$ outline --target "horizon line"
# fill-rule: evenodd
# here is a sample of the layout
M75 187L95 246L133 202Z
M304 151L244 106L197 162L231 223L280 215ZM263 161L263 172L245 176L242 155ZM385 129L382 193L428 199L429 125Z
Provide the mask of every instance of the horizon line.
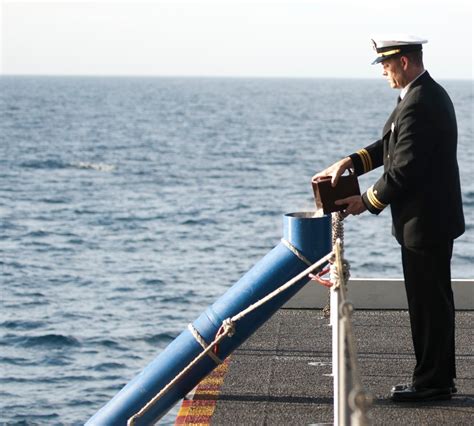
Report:
M327 79L352 80L378 80L382 77L367 77L353 76L349 77L339 76L287 76L283 75L279 76L261 75L184 75L177 74L175 75L145 74L69 74L49 73L45 74L25 73L12 74L0 73L0 78L7 77L50 77L93 78L182 78L223 79L282 79L305 80ZM437 77L437 79L444 80L473 81L474 77Z

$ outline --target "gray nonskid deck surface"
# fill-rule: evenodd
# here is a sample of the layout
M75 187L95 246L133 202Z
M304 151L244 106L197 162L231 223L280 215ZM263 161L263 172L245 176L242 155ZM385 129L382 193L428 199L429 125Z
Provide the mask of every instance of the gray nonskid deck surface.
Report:
M212 425L305 425L319 423L331 423L333 419L333 398L331 370L331 329L319 310L287 310L280 311L232 355L229 369L223 384L212 420ZM413 404L394 403L388 398L392 384L409 382L414 365L408 315L406 311L356 311L353 316L359 356L359 361L364 387L375 397L371 413L373 425L474 425L474 383L473 362L474 356L472 322L474 313L466 311L458 312L456 317L457 373L458 394L450 401L443 401Z

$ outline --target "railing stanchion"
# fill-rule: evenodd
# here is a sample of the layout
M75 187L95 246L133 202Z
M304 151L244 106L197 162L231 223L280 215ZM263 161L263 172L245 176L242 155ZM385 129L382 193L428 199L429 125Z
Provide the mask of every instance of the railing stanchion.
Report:
M340 332L339 327L338 309L339 303L339 290L333 286L330 290L330 321L332 328L332 364L334 407L334 424L335 426L339 425L339 384L340 380L339 375L339 341L339 336Z

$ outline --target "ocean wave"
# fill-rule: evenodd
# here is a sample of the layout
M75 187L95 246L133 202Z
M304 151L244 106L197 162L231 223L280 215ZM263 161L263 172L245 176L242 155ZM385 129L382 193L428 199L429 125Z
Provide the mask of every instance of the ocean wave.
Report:
M33 300L39 298L44 298L47 296L46 295L40 292L35 291L31 292L21 290L15 292L15 295Z
M40 301L29 301L18 303L7 303L3 306L10 309L13 311L16 309L26 309L30 307L49 305L51 303L47 300L44 300Z
M22 238L40 238L50 236L51 234L50 232L40 229L40 230L28 232L27 234L23 235L22 234Z
M76 163L71 163L70 166L75 168L82 169L89 169L104 172L110 172L114 171L116 167L114 165L103 163L81 162L74 162Z
M114 288L115 291L120 292L120 293L133 291L135 289L132 287L125 287L122 286ZM119 296L116 297L116 299L121 299L124 297L119 295ZM113 300L109 298L108 300Z
M463 261L467 263L468 265L473 263L474 259L474 257L468 254L459 253L457 256L461 262L462 261ZM472 275L471 273L470 275Z
M5 383L31 383L33 380L34 379L22 377L9 376L5 375L2 378L2 382Z
M81 215L96 215L98 212L94 210L88 209L90 208L82 208L78 209L74 209L73 212L74 214Z
M189 303L190 301L190 299L183 295L177 295L175 296L163 297L158 300L162 303L175 304Z
M65 162L61 160L55 159L48 159L46 160L35 160L25 161L20 163L20 167L26 168L37 169L47 169L47 170L72 168L77 169L86 169L93 170L103 172L113 172L116 168L114 165L100 162L97 163L93 162L87 162L83 161L75 162Z
M5 219L3 219L1 223L0 221L0 229L3 230L18 230L23 228L19 225L15 223L9 221ZM4 216L3 213L2 216Z
M159 333L154 335L150 335L144 338L143 340L147 343L153 345L154 345L158 343L168 343L174 340L175 336L172 335L164 332L165 333Z
M20 162L20 167L26 168L37 169L62 169L67 167L67 163L62 162L64 161L53 159L50 159L46 160L35 160L25 161L21 163Z
M92 339L87 342L89 347L90 346L100 346L104 347L118 350L123 351L128 351L129 348L123 346L118 343L117 341L109 339Z
M166 217L166 215L160 214L159 215L147 216L149 217L130 216L116 217L115 220L119 222L131 222L136 221L143 222L154 221L167 218ZM144 229L146 228L141 228Z
M79 340L71 336L67 336L59 334L49 334L37 336L19 336L10 334L5 336L1 341L0 339L0 344L3 344L19 346L27 348L36 347L60 348L63 347L76 347L81 346Z
M69 358L59 357L55 353L53 357L49 357L44 358L41 362L37 362L36 366L37 365L46 365L56 367L61 367L71 365L72 362Z
M69 401L65 404L69 407L97 407L97 402L94 400L88 400L84 398L79 398L81 399L73 399ZM106 398L109 396L107 393Z
M15 320L7 320L0 324L0 327L4 327L10 329L14 329L27 330L44 327L45 323L41 321L37 321Z
M11 365L22 366L36 366L38 362L28 360L28 359L16 357L10 357L4 356L6 357L0 357L0 363L3 364L3 363Z
M262 217L274 217L278 215L279 213L278 211L272 210L256 210L255 213L257 216Z
M164 284L164 281L160 279L140 279L139 282L140 284L151 285L160 285Z
M189 219L181 223L184 225L202 225L217 224L217 222L216 221L212 219L207 218L205 219Z
M97 365L92 368L94 369L92 370L101 372L103 371L114 370L123 368L127 368L126 367L124 364L115 362L108 362L106 363L102 363Z
M13 416L14 423L10 422L9 421L8 425L22 426L29 426L37 424L42 424L38 422L48 421L60 418L60 415L56 413L46 414L34 414L30 413L21 414L17 414ZM28 412L28 407L18 406L8 406L4 409L8 411L11 410L16 410L23 409Z
M45 198L38 200L40 201L49 204L65 204L71 202L71 200L70 198L58 197L47 197L49 198Z

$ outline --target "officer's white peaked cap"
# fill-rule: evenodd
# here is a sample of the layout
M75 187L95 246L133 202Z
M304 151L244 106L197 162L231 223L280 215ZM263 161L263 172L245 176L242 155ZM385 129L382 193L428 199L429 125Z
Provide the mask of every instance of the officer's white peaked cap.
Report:
M394 34L396 35L373 36L372 38L373 48L378 54L376 59L371 64L376 64L382 62L386 59L405 53L422 50L422 44L428 43L428 40L417 36L402 34Z

